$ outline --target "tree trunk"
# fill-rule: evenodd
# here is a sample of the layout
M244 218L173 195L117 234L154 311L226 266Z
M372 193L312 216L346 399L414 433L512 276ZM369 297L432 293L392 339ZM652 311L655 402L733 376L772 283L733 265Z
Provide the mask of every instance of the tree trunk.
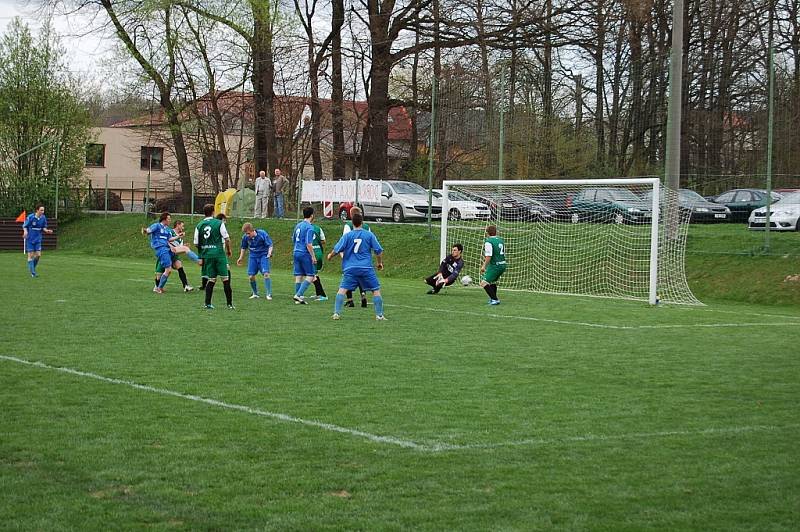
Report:
M253 66L252 82L254 91L255 122L254 129L254 158L256 165L256 173L262 169L271 175L273 169L278 168L277 145L274 111L274 66L272 48L272 30L269 15L264 14L263 10L253 10L256 15L254 22L254 31L252 44Z
M338 27L338 31L334 32L332 43L332 53L331 57L332 67L331 111L333 146L333 178L340 179L345 177L346 170L343 107L342 53L341 27L344 21L344 5L343 0L332 0L332 24L334 28Z
M379 3L375 0L371 0L370 19L371 47L372 54L370 72L370 96L368 104L368 142L366 160L368 178L382 180L388 178L388 97L390 73L392 64L391 51L391 45L388 33L388 27L390 12L383 12L373 5Z

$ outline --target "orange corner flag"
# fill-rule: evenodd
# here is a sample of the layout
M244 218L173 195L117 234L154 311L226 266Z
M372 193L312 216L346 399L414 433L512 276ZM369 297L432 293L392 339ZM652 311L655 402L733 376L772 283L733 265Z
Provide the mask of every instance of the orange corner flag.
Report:
M19 223L25 222L27 215L25 210L23 210L20 215L16 218L15 222L21 222Z

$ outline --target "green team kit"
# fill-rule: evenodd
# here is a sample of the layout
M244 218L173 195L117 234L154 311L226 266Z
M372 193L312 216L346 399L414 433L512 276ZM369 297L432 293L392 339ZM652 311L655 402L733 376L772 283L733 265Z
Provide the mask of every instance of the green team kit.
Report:
M312 224L314 235L312 239L312 247L314 251L316 262L316 270L321 271L324 265L323 261L324 253L322 242L326 239L324 233L319 225Z
M506 270L505 245L503 239L497 236L491 236L486 239L485 244L491 245L492 254L483 277L483 280L491 284L495 283Z
M202 269L202 276L212 279L216 277L228 278L228 263L224 245L224 240L221 233L222 221L215 218L206 218L199 223L196 229L198 233L198 249L200 258L203 260Z

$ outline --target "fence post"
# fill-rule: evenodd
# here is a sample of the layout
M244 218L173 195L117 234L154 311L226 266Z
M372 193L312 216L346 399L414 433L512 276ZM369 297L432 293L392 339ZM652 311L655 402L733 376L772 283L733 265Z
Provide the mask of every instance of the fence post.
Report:
M133 213L134 205L134 182L132 179L131 184L131 213Z
M296 216L296 220L300 220L301 210L301 200L302 190L303 174L303 170L301 169L298 180L297 185L297 201Z
M55 208L54 206L55 214L55 219L58 219L59 197L59 170L60 148L61 144L59 140L56 143L56 150L55 173Z
M195 190L194 179L190 174L191 190L191 195L190 206L191 214L190 212L192 223L194 223L195 203Z
M109 196L108 179L108 173L106 173L105 176L105 216L107 219L108 211Z
M436 134L437 111L436 107L437 87L437 78L433 77L432 81L431 102L431 116L429 136L428 163L428 207L427 211L428 237L432 239L432 190L434 165Z
M770 209L772 202L772 165L773 143L774 95L774 47L770 41L769 56L769 78L768 82L769 86L768 95L768 126L766 178L766 195L765 216L764 252L770 252ZM769 36L771 42L772 36L772 21L770 18L770 32Z

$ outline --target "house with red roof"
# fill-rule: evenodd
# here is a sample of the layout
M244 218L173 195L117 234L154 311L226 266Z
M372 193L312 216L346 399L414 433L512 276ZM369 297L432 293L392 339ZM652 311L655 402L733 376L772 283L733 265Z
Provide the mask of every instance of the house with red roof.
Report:
M151 199L180 192L176 159L166 119L161 108L148 114L118 121L94 129L95 141L87 147L86 173L95 189L104 188L107 176L109 188L121 196L124 207L140 208L147 188L151 189ZM254 105L252 92L228 92L217 97L215 102L207 95L183 109L183 132L197 195L209 195L229 187L238 188L252 182L260 169L255 169L253 154ZM314 179L311 151L311 107L309 97L277 96L275 100L275 119L279 165L293 183L301 176L305 179ZM348 179L360 175L362 147L365 129L369 126L367 101L344 101L345 176L332 176L333 136L331 114L331 100L323 98L320 102L321 118L320 152L324 178ZM407 110L400 105L390 109L388 114L390 175L398 175L402 163L409 157L411 140L411 121ZM275 169L263 169L270 174Z

